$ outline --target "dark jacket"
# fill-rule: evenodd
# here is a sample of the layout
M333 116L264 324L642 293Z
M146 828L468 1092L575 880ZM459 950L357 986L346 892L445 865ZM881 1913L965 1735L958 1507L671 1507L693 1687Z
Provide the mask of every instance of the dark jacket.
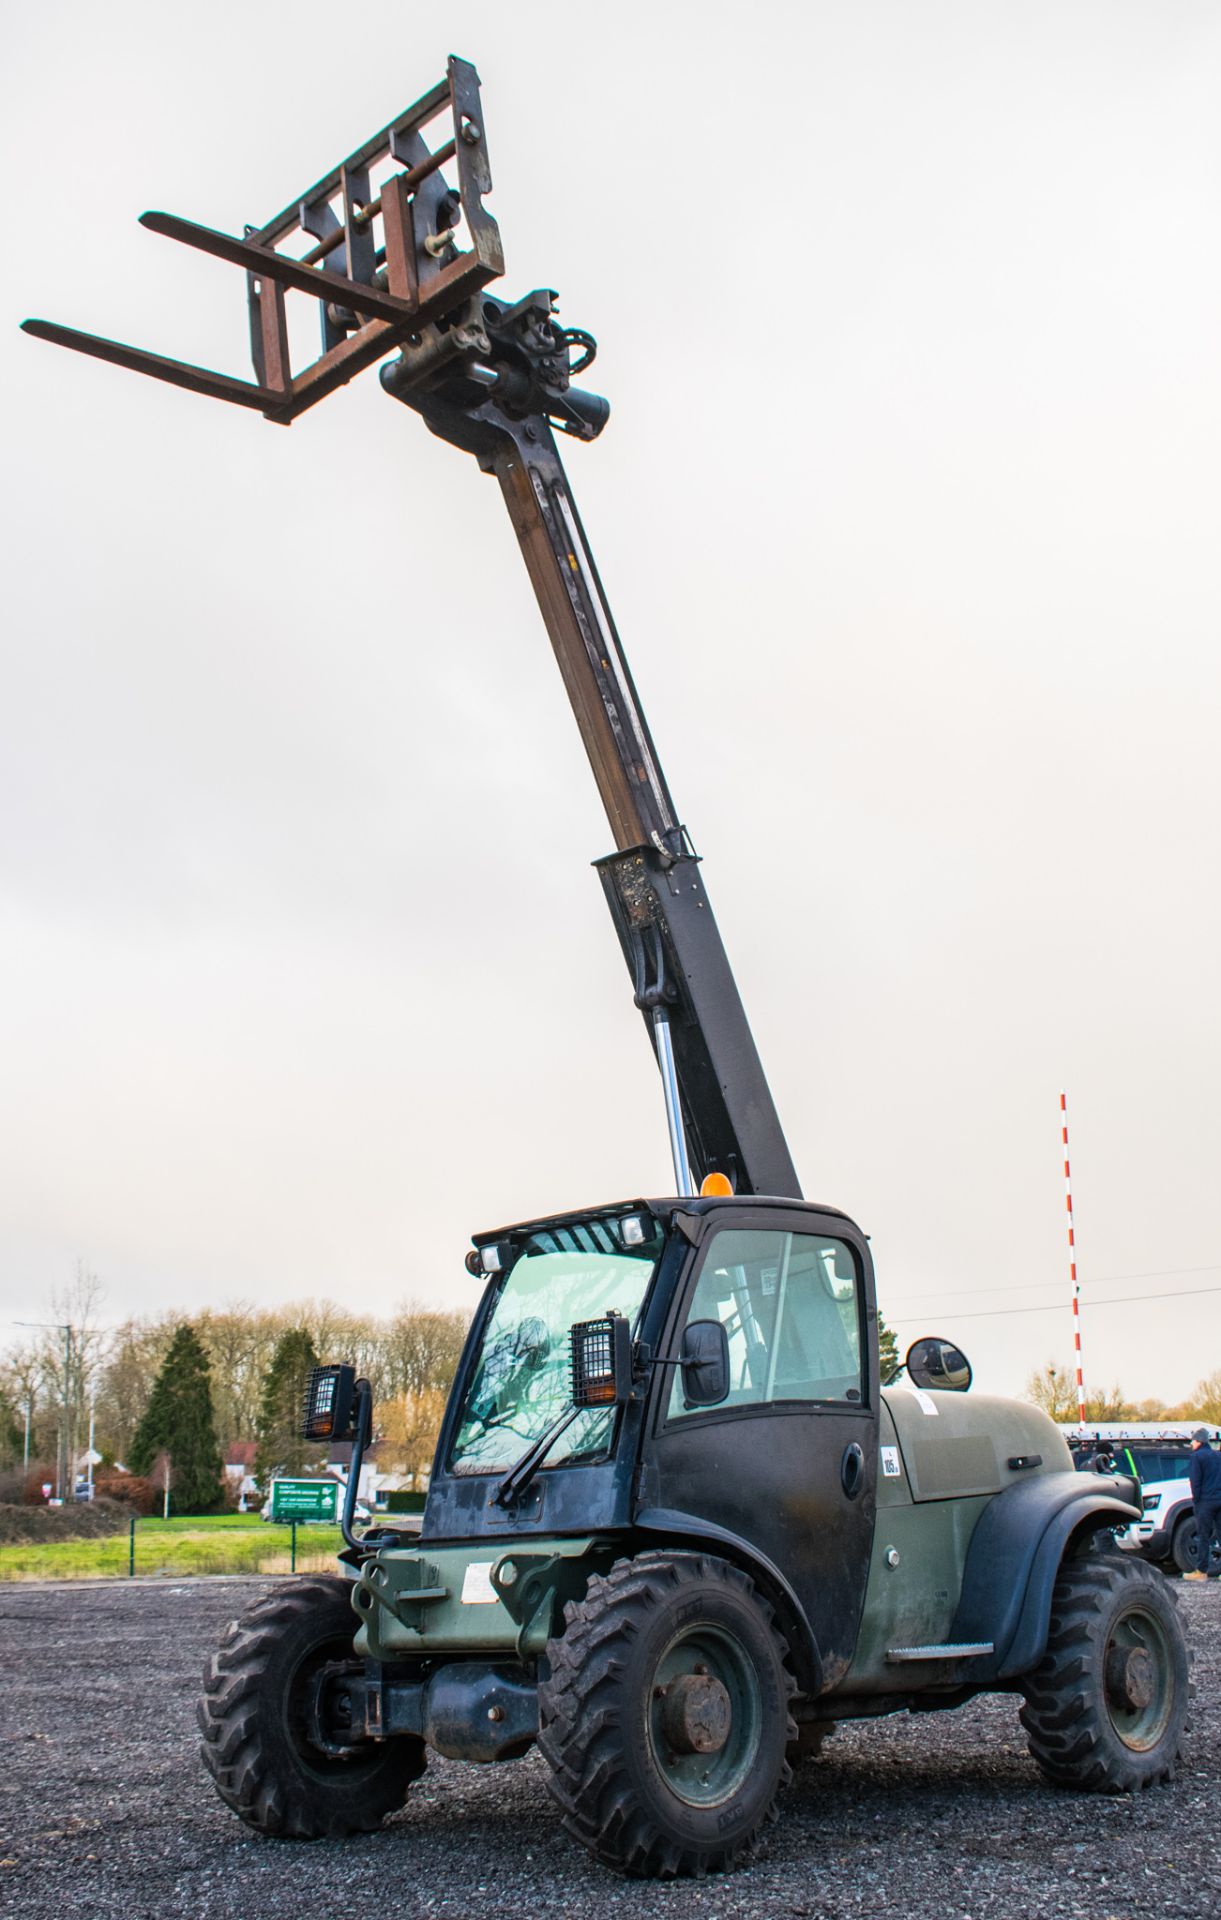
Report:
M1221 1453L1202 1445L1191 1453L1187 1471L1194 1505L1221 1504Z

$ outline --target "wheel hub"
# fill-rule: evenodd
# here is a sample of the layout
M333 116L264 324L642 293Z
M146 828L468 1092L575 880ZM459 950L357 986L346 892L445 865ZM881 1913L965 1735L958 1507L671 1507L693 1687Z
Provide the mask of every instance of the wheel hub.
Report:
M711 1754L719 1752L725 1747L732 1726L732 1708L728 1690L720 1680L706 1672L693 1672L679 1676L663 1690L662 1728L666 1741L675 1752L686 1754Z
M1156 1692L1156 1677L1152 1655L1144 1646L1112 1646L1107 1655L1105 1681L1108 1698L1112 1705L1131 1712L1142 1712L1152 1705Z

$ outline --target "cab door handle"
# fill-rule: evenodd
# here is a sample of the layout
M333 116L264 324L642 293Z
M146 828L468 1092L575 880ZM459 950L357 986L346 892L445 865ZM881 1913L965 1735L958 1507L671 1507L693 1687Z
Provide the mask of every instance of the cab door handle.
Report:
M863 1451L859 1443L852 1441L845 1449L841 1462L841 1483L846 1496L854 1500L864 1483L865 1473L865 1463Z

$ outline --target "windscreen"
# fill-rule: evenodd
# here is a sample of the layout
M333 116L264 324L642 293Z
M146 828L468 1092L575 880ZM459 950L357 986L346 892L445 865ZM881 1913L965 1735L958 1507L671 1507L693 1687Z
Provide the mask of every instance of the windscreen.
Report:
M587 1228L535 1234L504 1277L471 1378L449 1467L457 1475L507 1471L571 1404L569 1329L573 1323L617 1311L635 1327L662 1244L661 1229L645 1216L646 1241L634 1247L615 1246L617 1222L598 1222L598 1237L607 1247L577 1244L594 1238ZM593 1458L611 1447L616 1408L586 1408L558 1439L546 1465Z

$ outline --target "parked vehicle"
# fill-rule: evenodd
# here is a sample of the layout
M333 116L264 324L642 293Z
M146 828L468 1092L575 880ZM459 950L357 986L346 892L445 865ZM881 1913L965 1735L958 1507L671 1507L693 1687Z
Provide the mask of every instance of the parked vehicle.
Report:
M1141 1483L1142 1518L1116 1531L1116 1545L1175 1575L1197 1569L1197 1536L1188 1477L1192 1433L1198 1423L1113 1423L1068 1437L1077 1469L1132 1473ZM1214 1541L1210 1561L1211 1571L1221 1573L1221 1547ZM1214 1433L1214 1444L1221 1434Z

